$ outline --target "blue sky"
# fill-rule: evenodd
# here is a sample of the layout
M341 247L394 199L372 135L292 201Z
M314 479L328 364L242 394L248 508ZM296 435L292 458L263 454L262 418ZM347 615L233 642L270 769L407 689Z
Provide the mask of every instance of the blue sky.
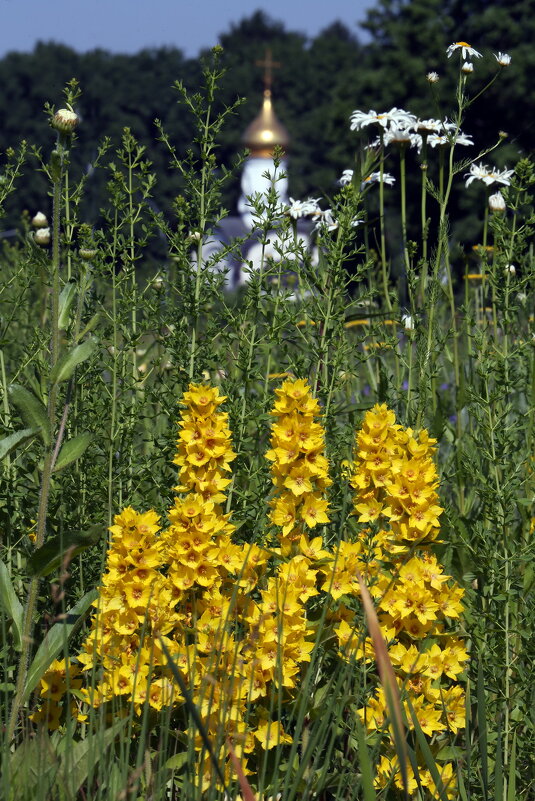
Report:
M209 47L217 43L218 34L229 29L230 25L251 14L258 8L265 10L274 19L284 21L287 29L294 30L313 36L338 18L356 33L358 21L364 19L366 9L374 5L374 0L274 0L264 0L25 0L0 0L0 57L10 50L31 51L38 40L62 42L80 51L101 47L114 52L132 53L144 47L171 45L179 47L189 56L195 56L201 47Z

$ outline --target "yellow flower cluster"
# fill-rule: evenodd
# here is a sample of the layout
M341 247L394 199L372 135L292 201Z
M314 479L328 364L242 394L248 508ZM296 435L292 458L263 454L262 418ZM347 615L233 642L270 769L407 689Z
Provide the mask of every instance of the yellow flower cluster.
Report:
M427 548L439 534L438 480L433 460L434 440L396 424L394 414L383 405L369 411L356 438L356 456L349 479L356 492L353 512L365 527L353 541L343 541L327 550L320 535L310 538L310 530L329 521L326 491L330 484L319 405L305 379L287 379L277 391L268 458L275 486L268 517L278 530L278 547L268 551L254 544L239 544L233 540L234 526L224 509L234 454L227 415L218 408L226 399L215 387L191 384L184 395L175 460L179 470L178 494L169 512L169 526L161 532L157 513L124 509L115 519L102 583L91 628L78 659L85 672L94 667L100 670L92 690L81 690L76 666L70 667L70 682L94 707L118 699L141 715L146 708L174 707L177 728L184 724L183 699L161 646L163 641L189 689L212 743L229 778L233 772L224 742L231 741L245 773L254 773L260 764L259 753L292 740L267 708L274 689L290 699L312 654L317 632L307 613L308 601L324 592L335 608L328 613L342 659L375 660L371 640L359 637L360 619L353 608L360 593L357 575L362 575L376 603L377 615L402 692L410 726L409 702L435 750L448 732L455 734L464 727L464 690L456 682L468 657L462 641L450 630L462 611L462 593ZM402 781L389 735L385 697L381 688L358 713L369 734L384 740L377 776L378 787ZM41 696L48 702L35 712L33 719L57 726L63 709L58 704L65 685L65 665L54 664L42 680ZM201 740L196 738L198 788L205 790L218 781ZM451 763L444 763L442 776L450 793L454 787ZM420 782L434 792L431 776L421 767ZM411 791L418 785L410 773Z
M96 706L117 696L124 696L126 701L133 703L136 712L140 713L145 703L158 710L179 694L166 667L165 658L159 647L158 635L162 636L172 631L178 622L173 608L172 593L164 576L159 571L165 561L162 541L157 535L160 529L158 515L153 511L141 514L130 508L125 508L110 529L112 539L107 553L106 568L98 598L93 604L98 609L78 660L88 670L99 664L102 668L102 679L96 683L94 691L85 691L88 702Z
M37 708L29 717L34 723L44 723L50 731L59 728L62 718L68 712L75 720L83 721L88 717L81 713L75 698L71 697L67 705L62 699L70 690L79 690L82 685L82 680L79 676L81 670L74 664L66 664L66 660L54 660L39 681L39 702Z
M355 508L359 522L377 521L380 517L387 519L396 541L402 545L411 546L437 539L439 528L439 516L443 510L437 504L438 497L436 491L438 484L436 470L432 457L436 440L430 438L424 429L417 438L411 428L406 429L395 423L395 414L384 405L377 405L366 414L363 425L356 438L357 454L356 469L350 482L358 494Z
M218 407L227 399L219 395L219 389L201 385L191 385L181 401L188 408L181 416L178 449L174 462L179 468L180 485L175 489L184 495L176 500L169 513L170 525L163 537L166 547L169 580L173 586L177 603L194 587L210 588L221 580L220 556L230 573L239 573L243 563L242 549L232 544L229 539L235 527L229 522L230 515L224 514L221 505L226 500L225 489L230 483L230 463L237 457L232 448L226 413L218 411Z
M413 431L396 424L394 413L384 405L377 405L366 414L362 428L356 435L356 458L350 484L357 490L353 511L360 522L389 526L373 535L380 549L376 555L382 562L382 569L374 571L376 579L370 589L376 599L378 619L402 693L409 728L414 728L410 711L411 704L421 728L438 749L441 734L455 734L465 726L465 695L461 685L453 684L463 671L468 655L463 642L447 630L461 614L463 590L452 582L428 547L438 536L441 507L437 505L437 475L432 456L435 442L424 429L417 437ZM386 704L383 690L379 691L358 714L369 732L385 732ZM394 783L401 788L401 777L392 744L387 747L378 767L377 784L384 787L394 775ZM452 763L444 763L442 779L451 798L455 793ZM422 784L435 792L431 775L423 766L419 772ZM410 772L410 792L417 790L416 778ZM338 632L347 638L347 630Z
M321 415L318 400L312 397L311 390L305 379L286 380L275 392L278 397L271 414L277 419L272 427L271 446L265 457L272 462L272 480L277 490L270 503L271 507L270 520L283 531L279 539L283 555L289 555L303 536L303 548L308 547L307 529L330 522L327 514L328 502L322 495L332 482L328 475L328 462L324 455L325 445L324 429L316 419Z
M269 557L267 552L254 544L238 545L231 540L234 527L223 509L233 453L226 414L217 409L225 399L215 387L191 385L182 400L186 408L182 415L175 464L179 466L180 493L169 513L170 526L158 536L158 519L154 512L140 514L129 508L116 517L95 619L79 659L87 668L100 663L104 676L88 699L95 705L119 696L141 714L144 702L156 709L183 702L159 643L162 639L189 687L211 741L223 745L229 737L246 773L251 771L246 762L257 746L264 751L290 741L279 720L272 720L263 704L272 684L288 690L296 686L300 665L309 661L312 648L305 610L306 600L316 593L316 572L309 569L309 560L300 554L273 569L260 588L259 583ZM197 738L199 787L206 790L215 779L212 764ZM228 777L233 771L228 757L224 769Z

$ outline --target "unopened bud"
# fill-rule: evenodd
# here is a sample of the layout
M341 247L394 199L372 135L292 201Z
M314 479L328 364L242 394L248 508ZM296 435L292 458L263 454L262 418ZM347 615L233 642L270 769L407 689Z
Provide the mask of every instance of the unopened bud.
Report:
M516 269L515 265L511 264L507 264L505 268L505 271L514 276L515 274L516 276Z
M497 213L503 213L506 208L505 200L503 196L500 191L499 191L489 196L488 201L490 211Z
M47 246L50 242L51 235L50 234L50 227L43 227L37 229L34 234L34 240L38 245L43 246Z
M97 254L97 250L94 248L89 248L80 248L79 253L80 257L85 261L90 261L95 258Z
M429 83L433 84L438 82L440 78L439 77L438 73L434 71L427 73L426 78Z
M73 132L74 128L79 124L79 117L72 109L62 108L55 113L52 119L52 125L54 128L62 133L68 134Z
M406 331L413 331L415 327L413 317L410 315L403 315L401 321Z
M48 227L48 222L47 218L45 214L39 211L34 216L31 221L32 226L37 229L44 228Z
M470 62L466 62L462 64L461 70L464 74L468 74L472 73L474 68L472 63Z

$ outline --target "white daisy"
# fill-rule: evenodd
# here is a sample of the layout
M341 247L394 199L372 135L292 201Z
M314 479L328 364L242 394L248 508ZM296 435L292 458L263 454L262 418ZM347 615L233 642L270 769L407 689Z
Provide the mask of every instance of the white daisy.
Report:
M482 163L478 164L471 164L469 173L465 174L467 188L474 180L480 180L488 186L492 185L494 183L500 183L504 185L510 185L510 178L515 173L513 169L509 170L505 169L501 171L496 169L492 170Z
M344 170L342 175L338 182L341 186L345 186L351 183L353 178L353 174L354 174L352 169L347 169L345 170Z
M509 54L500 52L498 54L494 54L498 64L501 66L506 67L504 66L509 66L511 62L511 57Z
M380 182L381 178L381 175L379 171L371 173L368 177L364 178L362 183L361 188L364 188L365 186ZM383 183L390 185L394 185L396 178L387 172L383 172Z
M390 111L379 114L374 110L367 112L357 110L352 113L350 119L351 121L350 130L360 130L372 124L377 124L386 129L393 125L397 127L408 127L414 121L414 115L404 110L393 106Z
M456 50L461 50L461 56L463 60L474 57L482 57L482 54L473 48L466 42L461 41L452 44L448 47L446 52L449 59Z
M317 212L314 215L314 226L316 230L325 229L328 231L335 231L338 227L338 222L333 217L331 208L323 211L318 208Z
M463 134L460 130L455 134L451 135L443 134L431 134L428 138L428 144L432 147L451 145L459 145L470 146L474 144L471 136Z
M309 198L305 201L295 200L291 197L289 199L290 203L285 209L287 214L294 219L296 219L313 214L319 209L318 203L318 199Z

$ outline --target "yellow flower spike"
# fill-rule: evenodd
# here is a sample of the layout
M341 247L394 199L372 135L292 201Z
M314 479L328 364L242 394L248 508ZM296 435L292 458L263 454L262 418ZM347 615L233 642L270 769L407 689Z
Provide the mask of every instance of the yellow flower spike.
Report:
M369 580L373 581L370 591L375 600L380 629L387 642L389 654L403 698L408 696L423 731L437 749L448 742L445 738L447 732L455 733L464 726L461 707L465 692L456 683L468 658L463 642L447 635L450 618L454 620L461 614L463 590L455 585L429 550L439 533L442 509L438 501L438 475L433 459L436 442L426 431L415 432L396 424L394 412L382 404L366 412L361 430L355 435L355 454L350 484L355 489L354 512L361 523L369 523L368 532L361 531L362 542L373 549L373 558L367 562ZM376 785L383 788L392 781L401 788L401 776L396 758L393 754L392 731L384 732L384 717L380 694L358 713L370 733L383 730L383 751L377 771ZM323 587L326 591L330 582L336 593L348 588L343 585L344 554L341 550L336 567L329 573L321 568L326 577ZM416 789L414 777L409 769L409 793ZM443 772L447 782L452 777L449 768ZM454 791L448 783L447 796L453 798ZM337 630L347 637L349 628ZM405 701L408 722L411 718ZM373 534L379 525L385 528ZM423 775L424 766L419 767L419 774Z
M277 398L271 413L276 419L272 427L271 446L265 457L271 462L272 480L276 490L271 502L270 520L282 530L279 537L282 554L286 556L296 552L297 544L306 530L329 522L328 502L323 496L323 492L332 482L328 475L328 462L324 455L325 443L325 434L322 426L316 421L320 413L318 401L312 396L311 388L305 379L288 379L275 391Z

